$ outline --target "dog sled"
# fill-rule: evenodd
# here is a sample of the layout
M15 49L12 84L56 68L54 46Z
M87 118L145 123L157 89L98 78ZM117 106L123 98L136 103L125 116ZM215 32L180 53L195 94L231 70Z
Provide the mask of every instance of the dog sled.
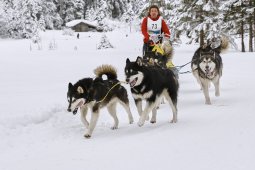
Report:
M191 63L190 62L186 64L179 66L175 66L172 61L172 57L173 51L172 44L168 36L167 38L166 35L162 34L160 35L151 35L150 37L150 41L144 46L143 57L144 62L148 64L146 65L154 65L164 68L172 70L172 71L177 78L179 77L179 74L191 73L188 71L182 72L181 69L187 65Z

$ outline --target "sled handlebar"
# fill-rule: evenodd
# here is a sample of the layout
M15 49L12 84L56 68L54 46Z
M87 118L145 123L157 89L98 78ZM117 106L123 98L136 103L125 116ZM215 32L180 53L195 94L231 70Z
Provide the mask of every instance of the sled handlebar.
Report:
M158 44L157 43L162 41L164 39L170 39L170 35L166 34L152 34L150 35L150 39L154 44Z

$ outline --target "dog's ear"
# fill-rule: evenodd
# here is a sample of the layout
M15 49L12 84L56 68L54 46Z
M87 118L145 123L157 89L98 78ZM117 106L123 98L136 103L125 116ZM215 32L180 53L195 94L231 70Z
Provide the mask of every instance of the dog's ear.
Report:
M68 89L71 89L73 86L71 82L69 82L68 87Z
M126 64L129 64L130 62L129 58L126 59Z
M143 64L142 59L139 55L136 60L136 63L140 66L144 65Z
M80 95L81 94L85 92L84 91L82 87L80 86L78 86L77 91Z
M199 57L201 60L205 54L206 53L200 52Z

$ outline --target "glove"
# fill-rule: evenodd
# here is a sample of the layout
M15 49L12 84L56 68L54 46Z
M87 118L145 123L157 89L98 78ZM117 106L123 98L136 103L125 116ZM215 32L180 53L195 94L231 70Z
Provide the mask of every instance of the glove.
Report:
M156 34L152 34L154 35L150 35L150 40L154 41L152 42L157 42L159 40L159 36Z

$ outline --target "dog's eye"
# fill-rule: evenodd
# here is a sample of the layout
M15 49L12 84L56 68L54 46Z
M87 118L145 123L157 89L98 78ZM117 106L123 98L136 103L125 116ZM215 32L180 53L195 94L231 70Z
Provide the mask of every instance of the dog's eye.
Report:
M72 101L72 103L76 101L77 99L73 97L71 101Z

